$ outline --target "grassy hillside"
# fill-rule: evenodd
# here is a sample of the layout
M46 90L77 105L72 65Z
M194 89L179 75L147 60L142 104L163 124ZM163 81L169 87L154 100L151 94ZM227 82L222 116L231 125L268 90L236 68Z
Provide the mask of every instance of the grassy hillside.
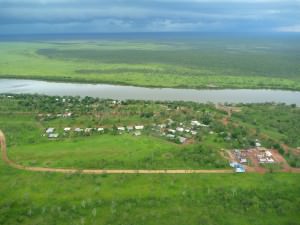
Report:
M0 42L0 77L11 77L83 82L109 83L144 86L169 87L206 88L212 87L219 88L276 88L300 90L299 43L294 39L273 39L259 38L251 41L246 39L238 41L230 38L218 39L207 39L199 37L198 39L191 39L176 40L164 39L160 41L156 40L133 40L111 41L102 40L90 41L34 42Z

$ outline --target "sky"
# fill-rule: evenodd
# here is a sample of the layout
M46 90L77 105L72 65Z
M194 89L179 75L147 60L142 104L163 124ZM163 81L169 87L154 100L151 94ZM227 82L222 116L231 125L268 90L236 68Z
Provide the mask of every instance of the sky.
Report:
M61 33L100 33L129 32L300 32L300 0L0 0L0 34L30 34Z

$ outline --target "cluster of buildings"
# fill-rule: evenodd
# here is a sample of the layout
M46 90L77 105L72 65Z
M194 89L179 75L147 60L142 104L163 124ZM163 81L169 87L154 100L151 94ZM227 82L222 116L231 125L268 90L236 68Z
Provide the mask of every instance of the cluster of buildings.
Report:
M262 146L259 140L255 139L255 148L245 149L247 150L242 150L236 149L232 151L235 161L230 163L230 166L236 169L236 172L240 172L243 170L240 168L244 168L243 164L247 164L250 157L253 163L257 165L261 164L274 163L276 162L273 156L272 152L273 151L260 146Z
M199 128L204 127L208 127L208 125L203 124L196 120L192 120L188 126L182 123L176 123L172 119L168 119L167 123L159 124L152 124L152 131L161 136L166 138L170 140L176 141L182 144L187 142L188 139L193 137L193 136L197 135ZM129 126L118 126L109 130L115 129L120 135L126 132L131 133L136 136L140 136L145 128L145 125L133 125ZM67 134L71 132L78 133L89 134L87 133L95 132L104 133L106 129L102 127L96 128L82 128L76 127L78 128L65 127L63 130L64 134ZM59 138L59 132L56 132L55 128L47 128L44 136L46 136L51 139ZM178 126L175 125L178 124Z
M63 130L64 134L71 133L69 132L80 133L85 133L87 134L93 132L105 133L105 128L101 127L97 128L78 128L65 127ZM141 135L141 131L144 129L144 125L139 125L135 126L119 127L117 127L117 131L121 134L127 131L128 132L134 131L134 133L132 133L136 136L140 136ZM59 137L59 133L58 132L57 133L55 128L53 128L51 127L46 129L44 137L45 136L46 136L51 139L54 139Z
M264 148L260 148L257 150L257 154L256 154L258 162L262 164L269 163L274 163L275 161L273 157L273 155L270 150L268 150Z
M208 125L203 124L198 121L194 120L192 120L189 126L184 125L183 123L179 123L179 126L175 127L173 125L174 121L170 119L168 119L168 123L166 124L159 124L154 126L153 130L157 130L160 134L160 136L163 136L171 140L176 140L180 143L182 144L186 142L190 136L196 136L198 132L198 128L203 127L208 127Z
M235 149L233 152L236 160L240 163L242 163L240 164L246 163L248 162L247 158L248 150L243 150Z

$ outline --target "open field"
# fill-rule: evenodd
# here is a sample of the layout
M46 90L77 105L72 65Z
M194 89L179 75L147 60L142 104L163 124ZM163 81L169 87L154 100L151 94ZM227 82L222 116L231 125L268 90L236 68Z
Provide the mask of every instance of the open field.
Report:
M252 41L248 39L238 41L228 38L222 39L199 38L197 39L176 39L172 41L168 39L138 40L121 40L109 41L101 39L97 40L59 41L5 42L0 42L0 77L19 78L99 83L107 83L142 86L161 87L210 88L267 88L300 90L299 42L294 38L277 38L267 41L261 37Z

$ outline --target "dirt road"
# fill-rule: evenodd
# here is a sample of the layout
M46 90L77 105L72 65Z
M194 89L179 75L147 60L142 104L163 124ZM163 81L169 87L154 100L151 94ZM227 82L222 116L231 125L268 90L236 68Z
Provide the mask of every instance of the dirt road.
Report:
M121 170L113 169L107 170L101 169L97 170L87 169L81 170L77 169L57 168L32 167L31 167L20 165L9 159L7 153L6 142L4 133L0 130L0 141L2 156L3 161L9 165L10 166L17 169L29 171L46 172L67 173L71 173L94 174L181 174L204 173L233 173L233 171L231 170L184 170L180 169L176 170Z

